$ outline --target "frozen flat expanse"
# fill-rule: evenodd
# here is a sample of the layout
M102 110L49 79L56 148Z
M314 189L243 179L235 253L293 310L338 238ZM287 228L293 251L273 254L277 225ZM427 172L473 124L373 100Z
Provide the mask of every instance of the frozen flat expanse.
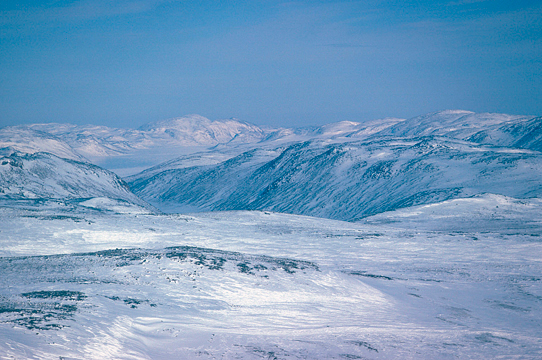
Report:
M542 352L542 214L539 200L521 200L489 195L376 215L357 223L257 211L202 213L191 215L154 215L147 212L110 206L110 212L94 210L104 199L73 207L50 203L37 206L20 203L3 204L0 210L0 353L2 359L324 359L540 359Z

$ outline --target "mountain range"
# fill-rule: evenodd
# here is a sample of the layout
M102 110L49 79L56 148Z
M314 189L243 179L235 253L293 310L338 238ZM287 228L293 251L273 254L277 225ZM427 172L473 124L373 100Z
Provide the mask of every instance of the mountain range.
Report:
M38 124L0 128L0 146L2 150L2 193L6 196L90 198L101 196L120 199L140 204L147 202L164 211L268 210L352 221L375 214L400 208L489 193L519 198L539 197L542 191L541 170L542 118L538 117L448 110L407 119L388 118L359 123L348 121L307 128L265 128L234 119L213 121L197 115L150 123L137 129L119 129L102 126L61 124ZM144 170L136 174L120 171L126 183L98 166L115 171L123 161L130 169Z
M153 205L173 210L176 204L201 211L232 210L268 210L346 220L350 220L400 208L487 193L493 193L519 198L542 196L542 155L528 150L516 150L475 144L459 140L433 136L426 136L329 143L317 139L274 149L254 149L213 165L198 165L172 169L168 164L126 179L134 192Z

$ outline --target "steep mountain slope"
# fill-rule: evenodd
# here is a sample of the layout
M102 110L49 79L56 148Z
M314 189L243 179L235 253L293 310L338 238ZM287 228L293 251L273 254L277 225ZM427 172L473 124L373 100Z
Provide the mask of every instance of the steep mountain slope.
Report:
M362 123L346 121L311 128L285 129L262 128L232 119L212 121L198 115L190 115L179 118L147 124L139 129L118 129L91 125L79 126L67 124L39 124L0 128L0 147L7 148L1 154L8 155L14 150L30 153L45 151L60 157L84 161L86 157L95 163L115 170L127 167L125 174L131 169L140 169L154 165L157 158L163 160L174 159L164 164L152 168L130 180L145 179L156 176L167 180L163 183L153 180L153 189L144 189L138 180L137 184L139 191L153 198L167 199L173 203L180 199L174 194L177 182L186 181L178 173L171 179L173 172L181 169L189 175L188 183L195 172L204 171L205 166L216 166L221 175L215 177L220 181L229 176L232 164L244 164L234 171L236 179L251 180L250 172L274 158L291 146L300 147L301 142L317 139L330 143L312 141L311 149L330 147L343 148L356 139L362 140L369 138L376 144L381 138L400 137L441 136L464 139L472 142L516 148L524 148L540 151L542 141L542 131L541 118L500 114L480 114L459 110L448 110L416 117L408 120L391 118L376 120ZM206 208L226 208L242 206L277 206L281 209L289 209L287 205L272 205L272 199L258 205L262 198L254 193L257 188L245 189L244 184L238 188L248 191L251 200L243 199L241 194L234 195L230 185L214 195L198 195L197 205ZM336 172L328 175L327 186L332 186L333 182L345 183L345 179L355 183L355 176L366 176L355 172L348 174ZM296 159L297 154L280 165L287 172L310 160L302 158ZM298 177L303 181L314 181L313 176L308 175ZM198 184L198 193L207 192ZM269 187L265 182L257 186ZM310 210L290 209L296 212ZM404 142L415 141L404 138ZM384 152L387 145L381 145Z
M160 208L174 210L189 206L193 209L210 210L257 209L349 220L399 208L473 195L487 192L522 198L542 195L542 153L481 146L466 142L438 137L415 137L341 143L322 141L309 141L271 150L255 149L217 164L159 170L134 176L127 179L133 191L147 201Z
M469 141L485 144L492 144L502 146L517 148L523 148L538 151L542 151L542 116L530 119L524 119L501 125L493 126L488 129L477 132L468 138Z
M236 137L226 144L220 144L208 149L187 154L151 167L134 176L148 178L161 172L197 166L215 165L236 157L245 152L252 154L260 154L252 160L262 157L271 159L278 156L279 152L291 145L313 139L326 140L336 143L340 143L357 139L363 139L405 119L386 118L360 123L346 121L328 124L318 127L291 129L266 129L267 136L256 144L238 142Z
M14 153L8 156L0 157L0 200L23 200L78 199L85 200L91 198L106 198L120 200L141 206L149 206L130 191L125 182L111 172L91 164L60 158L52 154L44 153L25 154Z
M237 149L231 150L227 148L221 149L216 149L184 155L172 160L156 165L141 172L138 176L150 177L163 172L178 169L189 168L197 166L216 165L235 157L244 152L244 151Z

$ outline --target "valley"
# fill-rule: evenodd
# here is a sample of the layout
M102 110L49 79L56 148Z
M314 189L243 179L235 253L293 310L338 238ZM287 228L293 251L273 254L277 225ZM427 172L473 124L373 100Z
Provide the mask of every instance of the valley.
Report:
M194 115L128 130L54 123L0 128L0 359L171 359L478 359L482 358L537 359L542 351L542 227L540 118L453 110L424 115L410 119L382 119L364 123L344 122L302 129L265 128L232 119L213 121Z

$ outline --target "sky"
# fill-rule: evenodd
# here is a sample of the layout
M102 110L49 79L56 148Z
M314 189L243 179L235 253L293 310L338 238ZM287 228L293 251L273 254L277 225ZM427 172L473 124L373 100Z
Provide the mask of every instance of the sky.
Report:
M281 126L308 126L346 120L361 121L387 117L407 118L439 110L452 109L542 116L542 1L458 0L273 1L261 0L212 1L138 0L38 0L1 0L0 5L0 126L52 122L136 128L148 122L195 114L214 119L236 118L260 125Z

